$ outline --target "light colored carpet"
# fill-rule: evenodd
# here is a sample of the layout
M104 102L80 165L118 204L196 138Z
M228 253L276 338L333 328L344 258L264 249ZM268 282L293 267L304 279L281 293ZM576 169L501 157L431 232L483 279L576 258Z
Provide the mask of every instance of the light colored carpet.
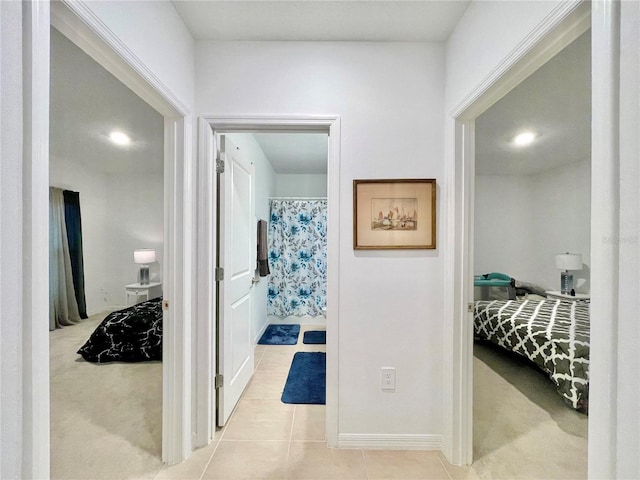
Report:
M474 349L474 469L482 479L587 479L587 429L588 417L570 408L556 392L553 383L540 371L527 362L487 344L477 343Z
M106 315L106 312L92 317L77 325L62 328L50 333L51 415L51 479L135 479L153 478L161 467L162 362L96 364L84 361L76 352Z

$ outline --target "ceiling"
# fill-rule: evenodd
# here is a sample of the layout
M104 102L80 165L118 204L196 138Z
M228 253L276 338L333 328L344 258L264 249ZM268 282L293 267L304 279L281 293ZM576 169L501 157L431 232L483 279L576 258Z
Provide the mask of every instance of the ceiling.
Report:
M133 173L161 173L163 169L164 147L164 121L163 117L58 31L51 28L50 138L50 153L52 158L71 159L85 168L112 174ZM116 129L123 131L131 137L132 143L125 148L113 144L108 137L111 131Z
M196 40L208 40L229 41L237 40L268 41L359 41L442 42L446 41L471 0L340 0L336 1L326 0L265 0L251 1L243 0L209 1L173 0L173 5Z
M271 163L275 172L282 174L327 174L328 145L328 136L324 134L294 133L253 133L254 137L264 153Z
M476 120L476 175L529 175L590 158L591 140L591 90L590 31L587 31L515 88ZM536 141L527 147L516 147L512 141L513 137L524 130L531 130L537 134Z
M512 175L533 174L556 166L590 158L590 38L587 32L514 89L479 118L476 123L476 173L481 174ZM51 155L66 158L76 158L87 166L110 173L136 172L162 172L163 144L163 117L56 30L52 28L51 99ZM420 28L429 39L446 38L468 4L463 2L315 1L240 1L176 2L176 8L185 19L195 15L199 20L186 20L195 35L221 39L241 38L294 39L394 39L398 41L413 39L414 23L402 20L409 10L424 23ZM278 173L326 173L327 135L298 134L255 134L256 139ZM530 128L539 134L538 140L532 146L516 149L510 139L523 128ZM115 128L125 130L134 141L128 148L117 147L107 140L108 133ZM220 30L215 34L215 24L241 23L233 35ZM428 26L429 22L445 26L446 34ZM346 17L339 22L327 22L333 14ZM310 22L301 33L295 30L305 22ZM261 28L247 26L260 19ZM212 24L206 28L196 25L200 21ZM207 22L212 11L218 20ZM366 13L355 14L356 10L365 7ZM243 14L252 21L242 23Z

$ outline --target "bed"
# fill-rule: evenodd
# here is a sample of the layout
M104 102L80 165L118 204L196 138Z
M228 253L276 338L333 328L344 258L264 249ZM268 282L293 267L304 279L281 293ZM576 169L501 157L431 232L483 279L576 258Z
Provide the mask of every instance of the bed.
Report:
M162 360L162 298L160 297L127 308L110 313L93 332L85 344L77 351L86 361L100 363L117 361L124 362L136 362L158 360Z
M588 413L589 355L589 301L570 301L546 299L540 300L527 299L525 300L509 300L475 301L474 306L474 330L476 337L493 342L501 347L527 358L547 373L556 386L558 392L574 409Z

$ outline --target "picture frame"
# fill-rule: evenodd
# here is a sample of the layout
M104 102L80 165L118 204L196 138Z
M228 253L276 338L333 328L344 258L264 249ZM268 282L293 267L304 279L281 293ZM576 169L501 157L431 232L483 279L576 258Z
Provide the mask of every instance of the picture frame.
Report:
M436 249L436 179L372 179L370 180L353 180L353 250L392 249Z

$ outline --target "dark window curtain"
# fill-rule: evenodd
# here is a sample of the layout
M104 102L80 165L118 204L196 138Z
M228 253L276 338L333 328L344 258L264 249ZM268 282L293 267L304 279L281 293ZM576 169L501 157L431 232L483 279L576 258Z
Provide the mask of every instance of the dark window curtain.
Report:
M65 214L65 219L71 264L74 290L79 312L81 318L87 319L85 293L83 255L81 215L79 193L71 191L63 190Z
M50 291L49 299L50 303L50 331L63 326L72 325L81 321L75 296L65 221L64 220L65 213L63 192L60 188L50 187L50 206L49 210L50 216L50 253L49 257L50 267L49 271L50 277L49 287Z

